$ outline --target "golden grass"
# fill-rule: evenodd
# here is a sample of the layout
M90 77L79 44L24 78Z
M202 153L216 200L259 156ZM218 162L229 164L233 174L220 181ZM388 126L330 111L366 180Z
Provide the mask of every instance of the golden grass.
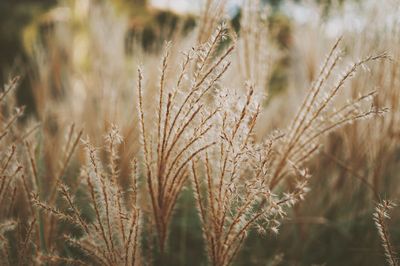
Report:
M360 49L347 46L358 43L357 38L346 34L335 40L325 37L318 44L306 45L306 40L294 41L293 53L320 45L327 55L320 69L314 69L316 63L305 64L302 59L301 71L314 74L288 78L293 80L285 91L268 97L268 88L274 63L287 52L269 38L268 23L269 12L257 1L249 1L244 7L241 21L242 29L237 34L223 16L225 1L207 1L194 33L166 42L163 54L149 54L139 50L132 56L125 55L123 46L126 21L100 5L92 7L97 11L77 19L84 23L68 21L60 28L55 27L54 34L71 30L69 37L78 44L85 37L93 49L87 50L86 63L77 62L73 51L63 47L57 34L37 48L36 75L32 80L37 116L24 122L18 122L24 115L24 108L17 108L14 95L19 78L11 79L0 96L0 265L147 265L168 259L175 236L170 233L183 190L190 188L195 202L189 207L197 211L204 244L204 249L210 265L225 266L234 264L252 232L267 236L280 233L280 225L289 217L295 220L299 210L309 207L323 216L336 197L329 197L325 204L318 204L319 197L334 192L344 196L352 195L353 191L346 187L339 189L342 179L355 176L369 190L365 197L358 200L366 207L385 193L394 198L398 190L394 178L388 179L398 167L399 135L399 38L383 35L390 40L372 47L360 43ZM392 202L384 201L376 207L374 218L389 265L398 265L395 248L390 239L386 222ZM314 179L327 178L327 187L313 192ZM284 255L276 255L276 261L284 261ZM108 36L106 26L116 30ZM98 16L103 13L108 14L102 22ZM303 205L306 196L314 200ZM302 34L301 30L295 28L293 35ZM73 27L78 27L80 32L74 35ZM371 42L376 38L364 33Z

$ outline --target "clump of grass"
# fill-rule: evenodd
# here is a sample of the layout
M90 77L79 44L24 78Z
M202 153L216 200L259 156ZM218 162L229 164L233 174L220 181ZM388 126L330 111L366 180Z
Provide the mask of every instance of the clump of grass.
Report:
M398 119L397 64L392 65L388 76L380 65L380 84L390 84L391 89L387 95L357 88L361 78L352 79L359 70L376 61L388 61L389 56L385 53L365 57L352 64L335 80L334 76L344 55L340 37L334 44L319 71L310 71L315 80L301 98L295 98L288 90L288 98L272 98L266 105L265 96L270 76L269 66L274 62L267 28L268 20L259 0L248 1L244 7L240 30L237 37L223 22L225 1L218 2L209 0L200 19L200 28L191 36L166 44L158 72L153 69L154 57L146 53L126 58L123 51L125 19L118 20L111 37L105 29L113 25L116 14L107 16L107 8L93 9L80 23L80 30L87 30L93 49L88 55L88 65L78 67L79 63L68 59L70 51L53 51L45 56L35 88L39 124L30 128L17 122L24 112L24 108L15 108L12 92L17 85L17 79L10 80L0 97L0 262L6 265L64 265L140 265L152 260L152 256L160 256L163 264L175 250L169 251L168 240L175 210L179 207L179 198L183 189L191 185L196 205L188 206L198 211L201 227L189 233L200 237L200 228L203 235L204 247L210 264L225 266L234 264L249 235L255 230L261 235L278 233L282 222L292 210L297 214L297 204L304 199L310 188L310 177L329 174L321 163L322 173L312 171L321 160L317 155L325 141L323 137L334 131L341 135L350 130L354 141L363 135L357 131L357 121L382 115L389 110L384 106L389 102L394 112L387 117L379 118L391 140L387 142L380 134L376 141L368 139L367 143L381 144L375 156L394 168L398 135L396 123ZM392 204L385 201L377 207L374 217L390 264L398 265L385 222ZM375 197L379 198L378 179L372 182L362 175L373 170L358 161L360 167L354 169L340 162L341 168L353 173L373 190ZM131 70L124 62L132 60L135 66L140 56L146 66L138 68L137 77L130 78ZM137 82L136 103L130 102L134 93L127 92L132 78ZM67 82L61 82L58 73L62 67L53 69L58 64L69 67L65 73ZM342 145L349 154L357 154L357 145ZM273 104L279 105L285 113L274 113L269 107ZM331 186L312 193L317 197L324 193L330 193ZM289 120L291 106L287 104L289 98L297 110ZM153 254L152 243L153 238L157 243L159 253ZM72 30L73 20L59 23ZM104 14L106 23L97 23L97 16ZM53 93L51 84L53 77L59 93ZM373 174L375 179L383 169L376 169ZM351 87L351 98L346 91L345 86ZM386 151L390 147L387 157L378 156ZM322 209L331 207L322 200ZM183 46L186 53L177 53ZM187 50L187 42L194 46ZM151 221L144 227L142 221Z
M236 95L228 90L221 90L218 94L217 101L221 111L214 121L215 128L213 136L217 144L207 150L204 155L192 161L192 174L196 200L203 229L203 233L207 246L207 251L211 265L231 265L235 257L240 250L250 230L255 228L261 233L265 233L267 229L277 233L280 220L286 213L284 208L293 206L298 200L302 199L308 190L305 185L308 178L306 173L294 168L298 177L298 183L294 189L281 195L274 193L267 184L271 173L271 164L274 151L272 147L278 136L272 136L263 143L256 143L253 138L254 130L260 110L260 99L256 100L253 85L248 84L247 96Z
M358 120L385 113L387 108L378 108L371 105L370 109L362 109L366 102L371 102L376 92L374 91L361 96L339 107L333 105L335 99L344 86L356 73L359 68L372 61L388 59L388 55L384 53L372 56L368 56L350 65L346 71L332 84L328 82L337 64L340 59L341 53L339 46L341 39L340 37L333 46L326 59L322 67L316 80L314 81L291 123L291 125L283 139L283 145L279 154L271 182L271 188L275 187L285 178L285 166L289 160L296 165L302 165L308 160L317 152L321 146L321 137L335 129Z
M156 129L149 129L148 120L143 101L143 71L139 68L138 73L139 117L141 129L141 136L145 168L144 172L152 206L154 220L159 241L159 250L164 253L171 216L178 197L187 179L190 163L193 158L215 144L213 141L205 142L204 138L213 126L212 119L218 111L217 107L206 108L205 100L219 81L230 65L227 58L233 49L232 45L218 56L214 56L219 44L226 36L226 25L221 25L211 37L209 41L197 47L185 54L181 69L175 84L170 87L166 87L167 70L168 72L169 49L168 44L162 60L157 106Z
M388 58L386 54L371 56L353 64L335 83L324 88L324 83L330 76L339 58L338 46L340 38L333 47L321 69L318 79L312 86L287 133L261 144L253 141L253 132L262 102L253 100L254 88L250 85L246 97L235 96L227 90L220 90L217 103L220 111L213 123L218 130L211 135L214 139L219 139L214 146L205 151L205 155L200 155L200 163L193 160L192 167L196 198L203 227L204 237L207 243L207 251L212 265L230 265L251 228L257 227L259 232L263 232L269 227L274 233L278 231L279 220L285 213L282 205L290 207L303 198L308 189L306 185L309 177L303 164L319 149L320 137L328 132L345 124L377 114L382 114L386 110L373 107L369 110L363 111L360 103L371 101L373 93L362 96L338 109L330 109L331 103L344 84L356 71L359 66L371 61ZM274 192L282 189L279 183L284 180L289 184L288 191L279 196ZM204 171L204 181L200 176L197 164L202 164ZM243 97L246 101L240 102Z
M67 206L67 210L61 210L38 200L38 197L34 195L33 200L36 205L47 212L80 228L83 234L80 238L69 235L64 236L68 243L78 248L93 261L101 265L136 265L140 263L139 244L140 222L140 211L137 205L137 189L136 185L137 173L136 161L133 162L130 183L130 189L123 189L118 180L118 169L116 165L118 158L116 150L123 141L118 129L114 125L106 137L105 143L108 159L108 165L104 165L98 158L96 149L86 140L83 144L87 151L87 164L82 170L82 176L86 181L85 191L89 199L89 204L94 212L94 217L92 221L88 221L82 214L78 204L72 195L68 186L62 184L58 185L59 194ZM39 257L43 260L62 262L73 261L73 258L60 257L56 254Z

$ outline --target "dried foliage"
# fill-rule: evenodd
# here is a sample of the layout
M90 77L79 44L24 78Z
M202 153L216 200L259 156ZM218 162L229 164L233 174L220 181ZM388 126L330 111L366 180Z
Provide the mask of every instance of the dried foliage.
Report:
M130 189L123 189L119 183L118 178L118 169L116 165L118 158L116 150L121 143L122 139L117 128L113 125L105 140L109 163L105 167L98 159L96 150L90 143L85 141L84 145L87 151L88 163L82 170L81 176L86 182L85 190L89 199L89 204L94 212L94 217L93 221L88 221L82 214L78 204L72 195L68 186L60 184L58 189L60 197L65 201L66 206L66 210L61 210L38 200L38 196L34 194L33 199L34 204L43 209L50 214L56 216L59 220L64 220L78 227L83 231L83 235L77 239L72 236L66 235L65 238L68 243L78 248L83 252L97 264L102 265L138 265L139 261L139 254L138 249L139 243L140 217L140 212L137 206L137 189L136 185L137 173L136 161L133 162ZM55 255L46 257L44 256L40 257L48 261L57 261L62 262L66 258L59 258ZM67 259L73 261L73 259Z
M338 39L321 35L315 44L301 38L305 27L310 36L319 32L311 26L294 25L294 47L280 48L271 37L269 16L274 14L258 0L246 1L241 12L240 29L235 29L226 20L226 1L208 0L198 19L198 26L193 33L166 43L162 54L134 50L133 54L125 54L127 19L105 4L88 2L88 8L80 12L69 6L70 13L49 29L48 36L32 49L35 72L32 79L37 117L25 115L24 108L18 108L14 96L19 78L11 79L0 95L0 265L125 265L178 264L173 258L182 255L173 248L178 237L186 241L184 233L178 236L172 234L177 225L182 226L186 208L193 211L193 229L188 233L203 238L203 244L192 249L199 254L206 253L209 265L230 266L250 251L245 248L256 237L278 242L280 238L287 241L282 250L262 246L263 251L271 251L271 264L304 262L301 257L285 261L293 235L299 231L304 239L313 239L312 226L300 224L307 219L324 225L335 222L329 213L338 213L335 207L341 197L352 202L356 197L358 209L348 216L353 223L361 212L370 214L372 202L383 194L398 195L398 154L400 150L399 125L400 120L399 85L400 34L384 34L371 26L363 38L371 42L362 42L346 32ZM389 265L397 265L395 236L390 239L386 221L393 202L384 201L376 206L374 218ZM278 59L287 56L292 74L286 90L268 95L274 68ZM88 38L83 55L63 42L78 44ZM347 186L349 177L366 186ZM298 226L298 231L288 230L288 219ZM320 68L316 68L323 52L328 53ZM375 35L387 38L378 43Z
M290 127L287 134L283 137L283 147L277 161L276 169L271 180L271 186L275 188L285 176L285 166L288 160L296 165L303 165L314 153L318 151L321 143L320 137L341 126L374 115L379 115L384 113L387 109L380 109L371 105L370 109L363 110L362 105L366 102L371 102L375 93L373 92L363 95L341 106L333 106L332 102L348 80L354 76L358 68L369 62L388 58L387 54L381 54L374 56L369 56L361 60L350 65L346 71L332 84L326 84L340 58L340 51L338 47L341 39L338 39L329 53L322 67L316 80L311 86L307 95L300 106Z
M248 91L247 96L235 95L228 90L219 91L216 100L222 111L214 120L215 129L213 135L217 137L216 145L206 151L205 155L192 162L192 172L196 198L203 229L203 234L207 244L207 251L212 265L230 265L240 249L250 230L255 227L261 234L268 230L277 233L280 219L286 214L285 208L293 206L298 200L302 199L307 191L306 184L308 177L306 173L294 168L298 178L295 189L279 195L275 194L270 188L268 184L270 177L273 151L272 147L278 136L273 136L263 143L255 143L253 139L254 129L260 109L260 100L255 100L253 85L248 84Z
M141 129L141 136L144 155L146 180L150 195L155 223L159 240L159 248L163 253L167 237L167 232L173 210L180 192L187 178L190 161L215 143L211 141L204 141L204 136L208 134L213 125L211 120L219 110L214 107L206 108L205 99L219 81L230 65L227 58L233 49L233 45L219 56L214 57L219 44L226 37L226 27L222 24L206 43L197 47L185 54L181 69L176 82L171 88L166 85L168 66L169 49L168 44L162 60L161 72L158 96L156 126L157 130L149 130L143 103L142 69L138 69L138 78L139 110Z

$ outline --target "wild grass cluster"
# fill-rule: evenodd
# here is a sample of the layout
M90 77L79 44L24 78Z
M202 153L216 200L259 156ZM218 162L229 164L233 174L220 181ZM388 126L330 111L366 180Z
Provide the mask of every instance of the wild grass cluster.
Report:
M0 265L309 265L383 265L398 265L399 235L397 225L400 217L395 202L399 196L400 112L400 11L395 1L365 4L358 15L367 19L361 29L343 28L340 34L329 36L329 19L338 19L349 11L338 8L325 16L318 6L309 6L318 16L306 23L294 22L288 47L279 46L270 17L273 11L259 1L245 1L241 10L240 29L235 28L226 13L225 2L208 0L197 19L195 28L186 35L177 30L158 52L143 50L140 34L127 40L127 17L105 2L89 1L85 9L75 0L62 5L63 18L55 21L31 47L31 72L29 76L33 104L29 112L16 101L19 78L12 77L4 86L0 98ZM286 79L279 91L271 90L278 65L286 62ZM127 41L133 52L126 54Z

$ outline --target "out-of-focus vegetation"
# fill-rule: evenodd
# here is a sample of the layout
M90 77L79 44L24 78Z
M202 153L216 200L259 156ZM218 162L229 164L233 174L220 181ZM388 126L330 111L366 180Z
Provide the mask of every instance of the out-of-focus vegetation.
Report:
M14 1L5 0L0 3L0 21L1 25L0 30L0 83L4 84L11 75L17 73L22 76L22 83L19 88L19 99L22 104L28 107L28 113L32 113L34 109L30 89L29 79L32 79L32 69L29 62L32 58L36 44L39 43L45 44L47 36L56 25L62 23L73 16L76 21L75 27L77 32L81 31L86 26L79 23L85 23L84 18L87 7L88 1L66 1L70 6L74 6L77 14L72 14L67 10L57 6L58 1L50 0L39 1L31 0L22 0ZM134 38L139 38L143 48L147 51L160 51L163 42L172 38L174 33L179 31L185 34L195 26L195 21L193 17L189 15L179 15L167 10L154 10L149 8L146 0L117 0L110 2L117 12L122 13L129 18L128 28L125 34L126 42L125 52L130 55L133 51L131 44Z
M306 16L299 20L284 8L293 8L288 1L246 1L236 14L228 16L223 1L206 1L198 14L177 14L171 11L151 8L144 0L113 0L21 1L1 1L0 65L5 86L0 95L0 265L356 265L384 265L397 265L396 252L400 251L399 211L390 200L398 201L400 160L400 10L395 1L309 1L300 7ZM20 74L21 79L8 77Z
M18 66L18 64L22 65L26 62L24 57L23 40L23 31L25 27L51 7L55 5L57 1L51 0L36 1L28 0L24 0L12 1L6 0L0 2L0 26L1 24L0 33L0 65L2 70L1 77L2 84L4 84L5 78L11 72Z

